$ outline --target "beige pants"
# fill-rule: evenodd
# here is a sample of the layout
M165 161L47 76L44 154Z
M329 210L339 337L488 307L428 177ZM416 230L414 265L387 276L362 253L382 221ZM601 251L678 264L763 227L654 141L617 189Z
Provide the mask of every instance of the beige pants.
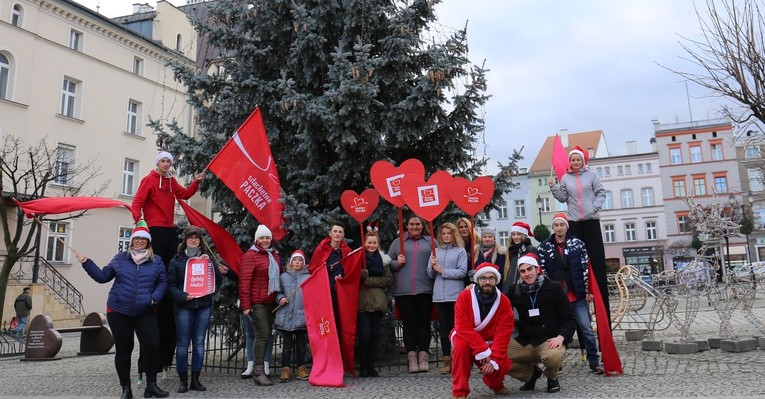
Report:
M545 367L544 374L548 379L557 379L559 371L562 365L566 352L565 346L561 346L552 350L548 348L549 343L546 341L539 345L534 345L530 344L523 346L513 338L508 345L508 356L512 363L511 369L509 373L510 376L523 382L530 382L534 369L538 363L542 363Z

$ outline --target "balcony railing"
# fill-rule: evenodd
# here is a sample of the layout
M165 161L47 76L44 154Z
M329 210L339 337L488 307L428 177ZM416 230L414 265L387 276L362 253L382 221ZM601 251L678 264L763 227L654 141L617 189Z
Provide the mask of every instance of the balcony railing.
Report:
M44 283L58 297L64 301L71 310L81 316L85 316L85 313L82 301L82 293L78 290L59 272L46 260L40 256L39 261L38 282ZM19 282L26 283L32 283L35 260L33 256L27 256L22 258L15 264L11 270L11 276L15 277ZM6 254L0 254L0 259L4 258Z

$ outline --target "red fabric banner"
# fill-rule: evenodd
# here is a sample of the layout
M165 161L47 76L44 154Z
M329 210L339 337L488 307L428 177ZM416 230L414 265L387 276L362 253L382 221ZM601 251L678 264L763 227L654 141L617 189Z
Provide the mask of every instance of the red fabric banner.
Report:
M339 314L335 317L339 317L340 333L342 345L342 353L344 370L355 376L354 359L354 346L356 334L359 293L361 270L361 263L365 256L365 251L360 247L356 251L352 252L341 260L345 276L336 281L336 286Z
M610 376L613 374L622 374L623 372L620 357L614 343L611 329L609 323L609 319L593 270L590 262L588 269L588 280L590 287L590 291L594 298L594 302L598 337L600 344L601 353L604 366L605 375Z
M316 386L343 387L343 367L338 334L334 317L327 270L325 267L316 270L301 286L304 298L311 298L304 302L307 329L313 363L309 378L309 383Z
M215 174L226 186L230 188L248 211L261 223L267 226L272 232L273 238L277 240L285 236L286 232L281 227L284 223L283 214L284 206L281 200L281 189L280 180L272 154L259 108L256 108L253 112L209 164L207 168Z
M215 245L217 252L229 268L238 273L243 252L232 236L223 228L194 209L183 201L178 201L187 217L190 224L204 229L209 235Z
M567 171L569 167L569 163L567 151L563 146L559 135L556 134L553 145L552 160L552 165L556 173L559 182L562 177Z
M43 198L22 202L14 200L28 218L32 218L36 214L40 215L51 214L58 214L82 211L98 208L124 207L131 211L130 205L121 201L112 199L96 197L55 197L53 198Z

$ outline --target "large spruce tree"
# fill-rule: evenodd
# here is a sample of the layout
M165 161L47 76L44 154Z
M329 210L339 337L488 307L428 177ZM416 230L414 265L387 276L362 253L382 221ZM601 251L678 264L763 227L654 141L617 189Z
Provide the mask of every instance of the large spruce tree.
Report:
M289 248L300 248L310 252L327 233L329 221L339 217L347 220L338 200L345 189L360 191L370 186L369 169L376 160L389 160L395 164L416 157L424 163L427 175L440 169L471 178L479 174L487 162L475 149L482 137L484 126L481 110L487 100L485 70L469 61L466 29L443 35L428 30L436 21L433 0L289 0L222 0L208 3L206 15L191 20L204 39L199 43L220 53L218 74L175 64L176 79L188 87L199 125L196 134L183 134L174 126L154 125L162 144L178 155L181 169L189 174L203 169L255 107L260 106L284 191L285 215L291 233L281 244ZM250 243L256 224L229 189L209 173L202 185L202 194L212 196L217 210L222 213L221 223L242 243ZM374 218L381 220L380 227L386 247L396 234L396 211L383 200ZM508 189L520 155L516 151L495 179L497 186L495 198ZM353 221L345 233L348 238L358 238L358 225Z

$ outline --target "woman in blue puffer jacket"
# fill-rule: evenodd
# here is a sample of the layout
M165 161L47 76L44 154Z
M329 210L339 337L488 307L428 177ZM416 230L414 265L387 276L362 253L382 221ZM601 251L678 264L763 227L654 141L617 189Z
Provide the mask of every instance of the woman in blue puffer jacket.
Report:
M140 343L140 353L145 369L147 380L144 397L167 397L168 393L157 386L156 382L158 359L159 334L156 309L156 305L164 296L167 285L165 267L160 257L154 255L151 245L151 236L145 222L140 221L132 232L129 249L116 255L107 265L101 268L83 254L76 253L76 257L90 277L98 283L105 283L115 280L108 294L107 307L107 320L115 340L115 365L122 389L122 398L133 398L130 382L130 365L135 333Z

